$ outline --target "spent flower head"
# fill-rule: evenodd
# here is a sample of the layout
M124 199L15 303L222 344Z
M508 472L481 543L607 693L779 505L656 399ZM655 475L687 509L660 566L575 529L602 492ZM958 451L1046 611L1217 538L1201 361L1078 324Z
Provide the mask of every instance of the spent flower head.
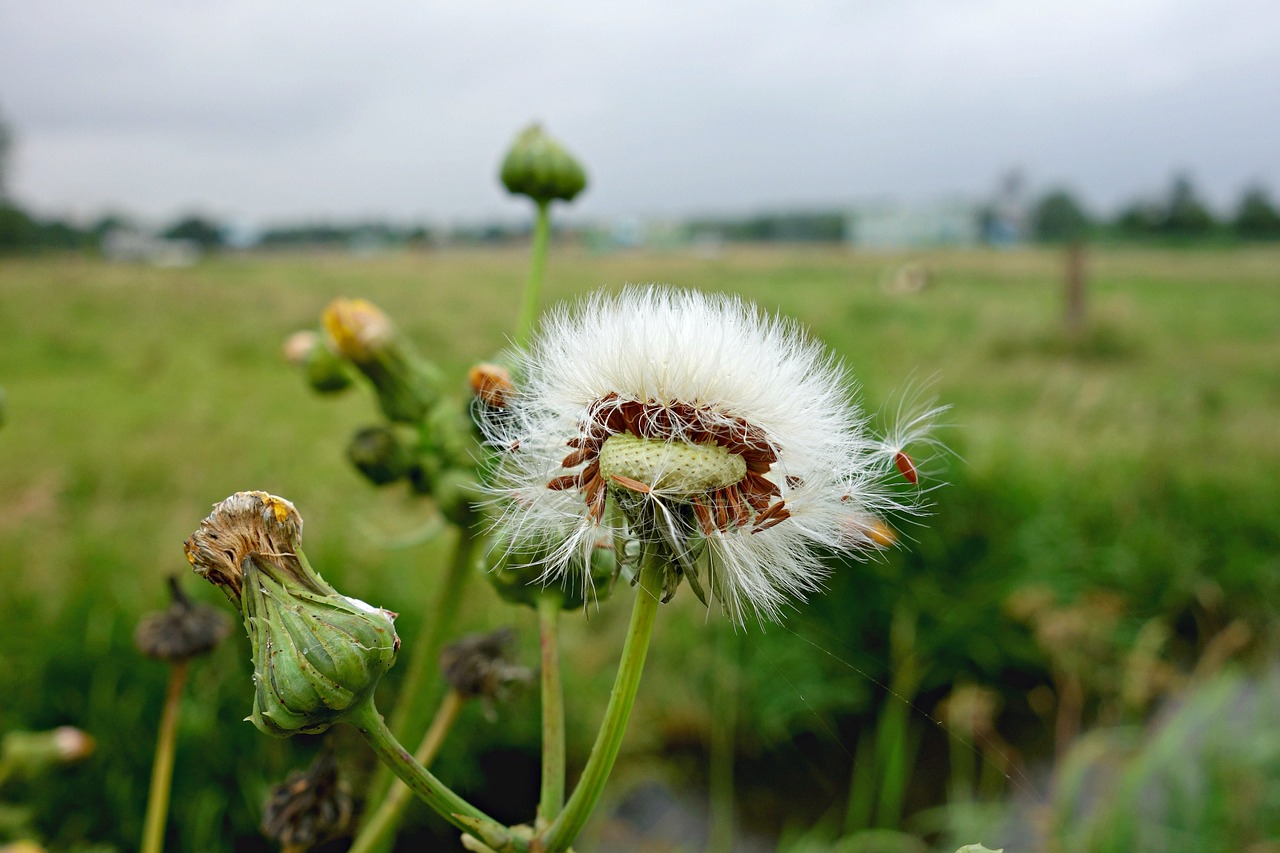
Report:
M356 712L370 696L380 678L393 665L400 646L393 624L394 614L340 594L312 568L301 549L302 520L290 501L262 492L239 492L220 503L186 543L186 553L196 572L222 587L241 610L253 652L255 696L251 719L262 732L278 736L318 732Z
M393 421L415 424L421 421L439 400L440 381L434 367L419 356L413 346L396 328L389 317L373 303L362 299L336 299L323 311L322 322L330 345L334 351L351 362L372 383L384 416Z
M181 588L176 576L170 576L169 581L172 603L166 610L148 614L140 622L134 634L135 646L148 657L169 662L180 662L211 651L230 633L231 623L222 612L210 606L194 602Z
M543 584L590 565L589 555L602 538L615 537L620 557L660 547L670 560L666 598L684 576L703 598L702 579L730 618L741 623L747 614L776 619L787 602L818 589L828 571L821 558L826 553L859 553L892 544L895 538L883 519L891 514L920 511L922 489L903 489L902 447L925 437L936 409L915 416L889 440L871 434L865 415L853 404L851 383L840 363L793 322L769 316L735 297L649 286L628 288L617 296L595 295L575 309L553 312L529 350L518 355L520 382L506 400L506 417L483 423L498 456L492 479L498 510L496 525L507 551L538 553Z

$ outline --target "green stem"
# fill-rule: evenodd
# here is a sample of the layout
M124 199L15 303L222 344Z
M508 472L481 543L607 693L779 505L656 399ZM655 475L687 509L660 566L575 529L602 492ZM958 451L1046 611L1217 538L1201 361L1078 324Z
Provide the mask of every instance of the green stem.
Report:
M365 738L379 759L385 764L424 802L454 826L494 847L494 835L477 829L491 829L496 834L502 834L503 840L509 842L509 850L519 843L506 834L502 826L458 795L414 759L394 736L370 697L353 710L347 719Z
M350 853L370 853L387 845L394 837L413 792L403 781L397 780L379 807L362 827L350 849ZM454 690L450 690L446 695L413 759L425 768L430 766L465 704L466 697Z
M711 736L709 766L710 798L710 827L707 849L712 853L730 853L733 848L734 820L734 753L737 701L738 643L732 625L720 625L717 632L713 682Z
M159 730L154 759L142 840L140 848L141 853L159 853L163 850L165 829L167 819L174 759L177 723L179 715L181 694L186 681L189 665L189 661L180 661L172 664Z
M543 734L542 753L542 777L538 813L541 820L550 821L564 807L565 785L565 718L558 645L558 631L562 600L558 594L549 589L538 596L537 605L540 626L542 725Z
M543 277L550 232L549 213L549 201L538 201L534 230L532 238L530 270L523 297L521 312L519 316L515 341L516 347L524 347L528 342L540 308Z
M565 808L542 836L540 849L549 853L560 853L568 848L584 825L598 802L617 756L639 686L662 590L665 566L647 554L641 570L640 587L636 592L634 607L614 685L597 738L581 777Z
M463 588L470 574L478 538L473 530L465 526L459 528L458 536L444 582L425 624L426 633L422 643L414 644L397 697L397 702L390 721L390 729L399 739L411 742L419 737L420 719L427 692L422 688L427 672L435 666L445 639L452 634ZM390 789L394 777L385 769L376 775L370 790L369 803L381 803Z

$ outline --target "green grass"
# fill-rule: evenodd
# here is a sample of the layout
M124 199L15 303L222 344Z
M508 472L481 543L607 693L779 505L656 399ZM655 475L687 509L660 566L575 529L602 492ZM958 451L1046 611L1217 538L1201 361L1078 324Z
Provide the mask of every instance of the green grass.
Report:
M1090 259L1090 333L1075 342L1058 334L1062 257L1051 251L938 253L912 259L821 249L734 249L720 256L552 251L546 294L554 302L597 288L652 281L737 293L804 322L846 360L870 409L892 412L901 390L913 381L952 406L943 438L960 456L927 464L952 484L936 493L937 515L910 551L864 569L841 569L828 595L800 608L787 630L750 631L739 748L764 766L799 758L813 767L741 784L761 823L775 828L789 812L815 818L846 795L806 796L804 784L844 785L856 726L872 718L888 668L884 636L893 605L906 596L920 613L916 652L923 661L922 710L959 674L1003 686L1013 706L1046 666L1024 628L1000 615L1005 595L1032 580L1069 594L1102 586L1128 600L1124 631L1166 618L1190 660L1214 627L1242 617L1264 638L1274 631L1280 585L1280 250L1098 251ZM316 398L279 356L280 342L293 329L312 326L331 297L360 295L381 304L451 377L500 348L513 326L525 273L523 251L499 250L354 257L330 255L214 258L190 269L165 270L80 259L0 260L0 381L9 413L0 435L0 670L6 686L0 729L77 724L92 730L102 745L92 762L19 792L37 802L46 834L131 847L139 834L151 745L165 673L132 651L129 637L140 613L164 606L163 576L188 571L180 546L215 500L254 487L291 498L305 517L308 554L343 591L402 613L401 631L411 643L432 588L439 545L384 551L364 531L399 534L425 523L429 512L397 491L375 492L344 464L341 451L353 430L376 420L366 394ZM264 788L304 761L311 744L269 741L242 721L250 700L246 644L241 637L195 667L179 744L172 850L251 849ZM707 740L711 638L690 595L660 615L649 690L643 689L628 748L649 754ZM606 606L588 621L569 620L570 746L582 760L609 682L625 608ZM441 766L464 787L493 787L486 757L528 747L536 735L536 701L527 696L496 727L470 716ZM479 583L463 620L473 628L514 621L532 638L531 614L509 612ZM917 295L892 295L884 285L906 259L926 264L932 285ZM221 605L219 593L184 575L188 590ZM530 803L514 803L512 819L532 813Z

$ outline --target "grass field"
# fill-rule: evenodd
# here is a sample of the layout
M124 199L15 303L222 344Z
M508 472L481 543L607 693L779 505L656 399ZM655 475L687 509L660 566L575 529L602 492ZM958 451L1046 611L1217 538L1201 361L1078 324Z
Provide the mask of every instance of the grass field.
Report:
M1029 692L1054 683L1055 658L1005 608L1011 592L1042 583L1066 601L1102 589L1124 599L1113 646L1129 650L1145 624L1166 625L1165 663L1189 671L1221 628L1238 620L1250 633L1242 655L1253 662L1274 654L1280 589L1280 250L1097 250L1090 256L1090 330L1077 341L1059 333L1063 257L1051 250L931 253L909 258L822 250L738 248L718 255L553 252L548 271L549 301L638 281L737 293L804 322L849 364L869 409L890 411L912 383L952 406L942 437L955 453L927 466L950 485L936 492L936 517L908 551L869 567L840 569L830 595L801 608L786 629L751 630L743 637L739 767L767 772L768 782L743 777L739 796L761 831L829 819L844 806L855 743L885 705L883 688L897 672L886 637L893 615L909 611L915 639L907 652L919 673L910 720L925 748L940 736L925 717L958 679L990 684L1004 695L1006 736L1031 757L1048 741ZM166 672L133 652L130 637L139 614L164 606L163 576L187 570L180 546L214 502L239 489L262 489L291 498L306 518L308 554L344 592L401 612L402 635L411 644L434 583L440 543L388 550L384 542L428 524L431 510L397 491L376 492L346 466L341 452L353 430L374 420L366 394L318 399L280 357L280 341L293 330L312 326L330 298L362 295L380 304L451 377L501 348L515 318L527 258L521 250L455 251L364 257L337 255L215 257L188 269L158 269L78 258L0 260L0 379L9 411L0 435L0 665L0 729L78 724L99 738L99 753L86 764L3 793L35 804L41 830L64 846L91 841L129 850L140 833L151 747ZM196 667L183 716L171 836L173 850L252 850L264 789L303 761L317 741L271 742L240 721L250 708L246 642L240 636ZM699 780L710 723L706 693L715 663L709 627L689 595L665 612L628 746L632 768L660 765L677 778ZM536 796L536 698L526 696L492 725L473 713L440 763L462 788L489 791L495 816L526 817ZM571 765L583 759L608 685L625 608L608 606L569 627ZM531 637L532 615L507 610L478 582L463 621L470 628L515 622ZM904 795L907 812L936 800L929 787L949 771L919 764ZM931 284L920 293L900 294L889 286L904 261L923 263ZM1096 686L1085 708L1086 723L1106 710L1106 686ZM200 599L221 604L219 593L183 575Z

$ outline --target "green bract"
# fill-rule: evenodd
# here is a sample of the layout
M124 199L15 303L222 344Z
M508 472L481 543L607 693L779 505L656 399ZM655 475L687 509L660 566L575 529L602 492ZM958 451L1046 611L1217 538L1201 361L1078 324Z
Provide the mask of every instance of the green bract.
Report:
M251 719L263 733L279 736L323 731L369 698L382 675L394 664L399 644L390 613L336 593L300 556L251 554L241 563L244 581L242 603L246 629L252 645L256 691Z
M509 192L528 196L540 205L555 200L570 201L585 188L587 181L584 169L558 142L546 134L539 125L533 124L520 133L502 163L500 175L503 184Z
M545 548L514 549L503 551L495 548L491 553L496 562L491 565L487 577L500 596L508 602L536 607L538 596L555 595L561 597L562 609L579 609L590 603L596 603L608 597L618 566L616 549L610 544L599 544L591 550L589 572L583 572L581 555L574 557L563 584L558 580L548 585L545 581Z

